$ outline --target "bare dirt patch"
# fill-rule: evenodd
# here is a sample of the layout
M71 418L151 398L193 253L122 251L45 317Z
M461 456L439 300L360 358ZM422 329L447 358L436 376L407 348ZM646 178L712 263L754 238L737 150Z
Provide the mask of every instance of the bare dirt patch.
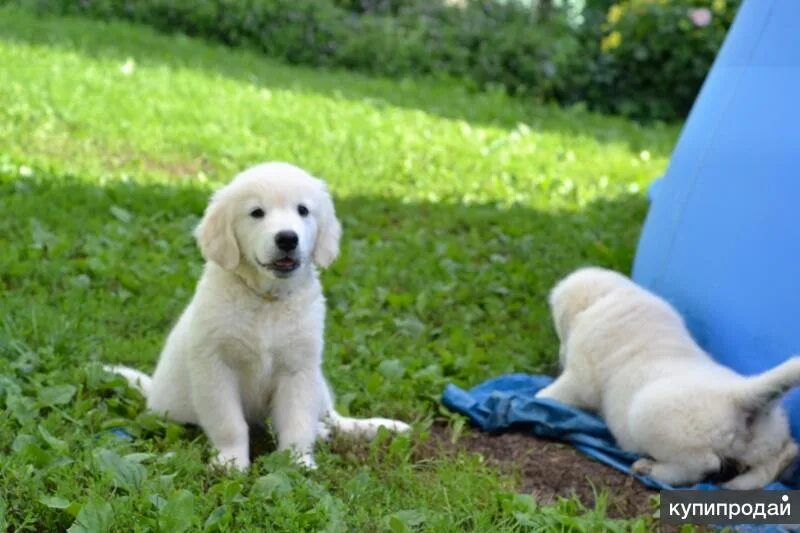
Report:
M652 516L654 512L652 497L658 493L645 487L632 477L596 461L565 444L538 438L528 434L513 432L494 435L469 429L464 431L453 444L452 431L441 425L433 425L431 429L431 438L423 447L423 453L433 455L462 452L469 452L481 454L489 465L518 479L520 492L530 494L541 504L553 503L559 498L576 496L586 507L594 507L597 493L606 492L609 516L619 518L630 518L640 516Z
M560 498L577 497L585 507L594 508L598 494L605 493L608 517L617 518L653 517L655 510L653 499L659 492L647 488L632 477L588 457L567 444L539 438L526 433L514 432L490 434L469 428L459 433L454 442L452 430L443 424L436 423L429 428L430 438L416 441L412 460L416 462L432 458L452 456L461 453L477 453L483 457L487 465L518 480L514 489L521 493L531 494L540 505L554 504ZM333 452L364 461L369 453L369 444L360 439L338 435L329 444ZM275 450L274 439L261 429L257 438L251 437L251 448L255 456Z

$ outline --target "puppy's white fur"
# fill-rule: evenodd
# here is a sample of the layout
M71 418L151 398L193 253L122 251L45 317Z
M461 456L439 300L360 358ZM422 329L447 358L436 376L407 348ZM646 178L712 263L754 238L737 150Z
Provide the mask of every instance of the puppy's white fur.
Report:
M215 193L194 235L207 262L193 298L168 337L152 378L134 369L119 366L107 368L124 376L146 396L148 408L178 422L200 424L218 452L217 461L242 469L249 467L249 424L261 424L269 417L278 440L278 449L292 449L302 464L314 467L313 448L317 436L325 436L333 429L370 438L383 426L394 431L408 431L408 424L382 418L356 419L340 416L334 409L331 393L321 371L325 305L316 267L327 267L338 255L341 228L323 182L286 163L264 163L242 172L227 186ZM277 245L276 234L289 231L297 236L296 248L287 252ZM274 261L288 257L294 261L294 270L280 270Z
M797 456L797 446L790 437L786 416L776 402L787 389L800 383L800 357L794 357L774 369L755 377L744 377L712 360L693 340L677 312L664 300L641 288L622 275L600 268L585 268L574 272L556 285L549 298L556 329L561 342L560 357L564 372L537 395L597 412L603 417L621 448L649 457L634 463L635 470L672 485L692 484L720 470L724 461L733 461L745 470L725 484L728 489L757 489L774 480Z

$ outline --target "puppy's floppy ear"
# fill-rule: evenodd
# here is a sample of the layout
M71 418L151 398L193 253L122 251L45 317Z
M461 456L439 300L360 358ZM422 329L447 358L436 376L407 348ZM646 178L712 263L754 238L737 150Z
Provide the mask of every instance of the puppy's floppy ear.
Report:
M567 293L569 291L564 287L563 283L559 283L551 291L548 298L548 301L553 319L556 332L562 344L566 342L568 337L572 318L576 311L571 304L569 296Z
M593 267L579 268L557 283L550 293L549 298L550 307L557 334L563 346L570 334L576 317L616 288L632 284L627 278L611 271Z
M318 231L312 257L315 264L322 268L326 268L335 260L339 253L339 244L342 230L341 225L336 216L335 209L331 198L324 183L320 182L322 190L321 193L323 200L320 202L318 220Z
M227 270L233 270L238 266L240 259L240 252L234 232L230 214L225 202L215 194L210 203L200 223L194 232L195 237L204 258L217 264Z

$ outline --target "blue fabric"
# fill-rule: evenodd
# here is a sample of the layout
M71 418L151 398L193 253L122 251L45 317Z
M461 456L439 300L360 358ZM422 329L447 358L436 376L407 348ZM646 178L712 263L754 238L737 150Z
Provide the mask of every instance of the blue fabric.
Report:
M640 457L620 449L602 419L585 411L548 399L534 398L537 392L552 382L553 378L541 375L511 374L489 380L467 391L451 384L446 387L442 397L443 404L450 409L468 416L473 424L485 431L496 432L513 429L525 431L537 436L568 442L587 455L618 470L630 474L650 488L665 490L676 488L649 477L631 473L630 466ZM769 490L794 490L800 487L797 476L792 476L792 484L772 483L765 488ZM679 487L700 490L714 490L720 487L709 483L700 483L690 487Z

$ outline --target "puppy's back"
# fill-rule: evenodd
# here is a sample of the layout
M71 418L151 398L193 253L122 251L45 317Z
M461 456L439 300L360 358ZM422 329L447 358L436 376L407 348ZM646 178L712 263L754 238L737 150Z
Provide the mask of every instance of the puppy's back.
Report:
M567 343L570 336L579 334L585 343L609 344L609 350L614 346L628 350L641 348L653 353L672 352L694 358L701 350L694 342L681 316L666 300L636 284L624 275L605 269L592 267L577 270L558 283L551 293L550 302L557 331L562 344Z

